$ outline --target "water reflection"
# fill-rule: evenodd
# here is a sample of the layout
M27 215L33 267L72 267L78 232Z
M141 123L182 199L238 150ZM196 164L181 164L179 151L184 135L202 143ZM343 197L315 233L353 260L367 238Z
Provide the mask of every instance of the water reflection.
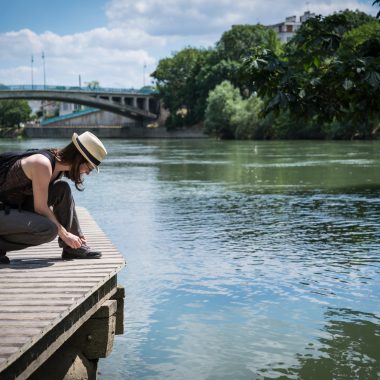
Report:
M365 313L348 309L340 309L328 308L325 314L326 324L324 328L325 336L320 338L317 345L312 343L306 347L307 353L297 355L299 362L299 368L295 369L289 369L287 375L294 375L286 377L291 378L291 377L304 379L312 378L327 379L339 378L344 379L378 379L380 376L380 318L372 313Z
M354 362L350 368L360 378L378 373L380 295L380 226L378 222L380 211L380 143L258 142L178 141L132 141L106 140L109 156L102 166L100 175L91 175L86 180L87 191L77 195L77 203L86 206L128 261L128 269L118 276L126 288L125 335L117 338L112 355L100 365L101 379L229 379L298 378L313 379L346 378L351 346ZM49 146L53 142L46 140L34 140L10 145ZM361 352L365 369L356 362ZM353 341L363 326L358 345ZM62 140L53 143L61 147Z

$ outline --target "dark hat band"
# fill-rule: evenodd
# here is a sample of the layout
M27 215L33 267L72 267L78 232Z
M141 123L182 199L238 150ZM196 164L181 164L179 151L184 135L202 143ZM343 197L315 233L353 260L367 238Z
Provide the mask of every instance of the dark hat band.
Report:
M101 162L94 157L84 146L80 141L78 137L77 136L76 140L79 146L82 150L83 152L95 166L101 165L100 164Z

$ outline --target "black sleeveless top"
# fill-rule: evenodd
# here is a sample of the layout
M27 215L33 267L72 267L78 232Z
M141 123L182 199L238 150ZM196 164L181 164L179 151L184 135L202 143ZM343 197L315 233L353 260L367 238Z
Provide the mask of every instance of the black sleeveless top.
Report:
M48 150L32 150L34 151L20 152L8 152L0 155L0 201L4 202L12 207L18 206L20 209L26 197L33 195L32 182L25 174L21 166L21 160L22 158L36 154L41 154L48 158L52 167L52 172L55 169L56 159L53 153Z

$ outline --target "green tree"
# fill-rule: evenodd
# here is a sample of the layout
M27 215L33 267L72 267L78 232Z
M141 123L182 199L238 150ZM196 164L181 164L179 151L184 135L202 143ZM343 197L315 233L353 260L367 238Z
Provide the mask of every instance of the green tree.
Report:
M205 132L223 139L250 139L260 137L262 132L260 129L261 125L259 116L262 106L262 101L254 94L247 99L243 99L239 90L232 85L229 81L224 81L211 91L207 100L207 106L205 114Z
M240 81L240 72L242 65L242 60L252 48L259 46L278 52L281 52L281 44L274 31L258 24L256 25L235 25L229 30L223 33L214 50L211 51L198 74L196 80L198 91L199 118L203 118L207 99L210 90L214 89L217 85L227 80L234 86L239 88L242 94L246 93L246 83Z
M231 123L234 127L235 130L234 135L236 139L255 139L259 138L261 139L266 137L266 131L263 129L266 127L264 123L259 116L262 110L263 102L256 94L252 94L249 98L245 99L241 99L236 105L232 116Z
M235 137L236 124L232 120L242 99L239 90L235 88L229 81L224 81L213 90L211 91L207 100L207 106L205 114L205 129L206 133L222 138L230 139Z
M281 49L281 44L276 34L273 30L269 29L262 25L258 24L256 25L233 25L231 29L223 33L216 45L216 50L220 57L225 60L239 61L246 56L250 49L259 46L269 49L276 53L280 53Z
M171 57L160 60L156 69L151 75L156 81L157 88L166 108L170 111L169 127L174 127L183 123L192 124L198 121L195 112L197 101L197 87L195 81L195 77L200 70L204 62L206 57L211 53L207 50L188 47L176 53ZM187 108L187 113L185 119L176 113L182 108Z
M0 100L0 128L11 128L17 126L21 123L30 120L31 109L28 104L26 100L14 100L9 99L5 100Z
M348 58L357 52L355 51L359 46L365 42L370 39L377 39L380 35L380 22L377 20L373 20L349 31L345 33L342 37L337 53L341 58Z
M285 111L297 124L308 123L315 126L333 122L348 123L355 126L355 130L349 129L346 137L368 137L377 120L380 110L379 98L380 72L380 41L378 37L370 37L360 42L361 32L355 32L355 28L361 28L375 19L361 12L347 11L326 17L319 16L305 22L295 36L286 47L284 55L280 56L269 50L256 48L251 58L246 60L242 71L244 80L257 90L260 96L266 99L266 114L273 112L277 115ZM349 47L339 50L347 34L347 41L358 41L359 45L355 46L348 58L343 54Z
M200 69L194 80L196 84L196 95L197 99L196 104L196 114L197 120L203 120L205 115L205 111L207 103L207 99L211 90L224 81L227 80L236 86L239 80L239 73L241 66L241 62L229 60L221 59L215 51L209 55L209 56Z
M100 87L100 85L99 81L95 80L92 81L87 83L87 87L92 90L94 90Z

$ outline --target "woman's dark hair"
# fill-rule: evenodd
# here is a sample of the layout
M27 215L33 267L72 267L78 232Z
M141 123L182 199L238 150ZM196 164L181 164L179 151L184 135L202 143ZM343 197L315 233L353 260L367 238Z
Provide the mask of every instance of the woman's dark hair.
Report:
M84 189L82 185L85 180L80 172L80 168L81 164L87 163L87 161L81 153L80 153L72 142L65 147L61 149L50 149L50 150L62 164L71 164L71 170L64 172L64 176L68 178L74 182L76 187L79 191L83 191Z

